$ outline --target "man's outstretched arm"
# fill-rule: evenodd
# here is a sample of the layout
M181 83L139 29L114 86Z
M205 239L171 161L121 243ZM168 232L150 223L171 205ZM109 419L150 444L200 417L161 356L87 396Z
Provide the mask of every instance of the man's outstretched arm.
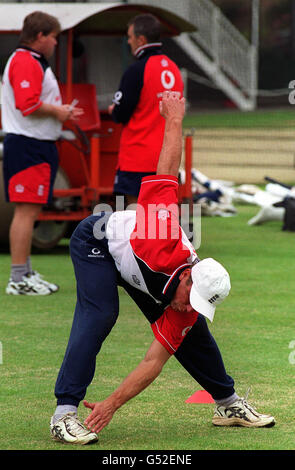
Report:
M165 129L162 148L158 161L157 172L158 175L172 175L178 177L178 174L181 161L182 151L182 124L185 111L185 98L180 98L179 93L173 92L164 92L162 100L160 103L160 113L165 119Z
M124 380L121 384L111 395L101 402L90 403L86 401L83 402L85 407L90 408L92 411L85 421L85 425L94 432L99 433L111 420L115 412L123 405L132 398L141 392L153 382L160 373L164 365L171 356L169 352L165 349L156 338L152 343L144 358L139 364Z

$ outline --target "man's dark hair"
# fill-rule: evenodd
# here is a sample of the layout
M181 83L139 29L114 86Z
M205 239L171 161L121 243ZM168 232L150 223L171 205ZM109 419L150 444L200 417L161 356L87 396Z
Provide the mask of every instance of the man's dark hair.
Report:
M133 24L135 37L142 35L146 37L148 43L158 42L160 40L162 27L160 22L154 15L150 14L141 14L131 19L128 23L128 28Z
M29 44L35 40L40 32L45 36L49 35L51 32L55 32L59 34L61 30L60 24L57 18L46 13L39 11L35 11L25 17L22 30L20 35L19 42L22 44Z

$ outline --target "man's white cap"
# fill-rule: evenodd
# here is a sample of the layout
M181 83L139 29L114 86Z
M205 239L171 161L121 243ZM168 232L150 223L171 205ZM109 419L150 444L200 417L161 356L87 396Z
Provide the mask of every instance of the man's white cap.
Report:
M216 308L228 295L231 287L229 274L220 263L211 258L207 258L200 261L192 267L191 273L193 284L190 293L190 303L193 309L205 316L212 322Z

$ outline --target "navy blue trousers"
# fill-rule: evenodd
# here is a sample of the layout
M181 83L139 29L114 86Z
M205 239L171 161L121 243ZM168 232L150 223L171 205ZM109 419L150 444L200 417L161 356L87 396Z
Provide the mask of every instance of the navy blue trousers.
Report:
M150 322L154 321L153 315L159 315L159 308L151 297L128 285L124 285L124 281L120 282L114 261L108 251L108 244L105 238L98 240L93 233L93 225L100 220L99 216L89 216L78 225L71 238L70 245L70 252L75 272L77 289L77 299L72 326L64 358L56 381L55 390L58 405L65 404L79 405L80 401L84 398L88 387L92 381L95 372L96 358L105 339L111 331L117 319L119 311L118 284L122 285L137 304ZM176 358L195 380L216 399L226 398L234 393L234 381L226 372L219 349L208 328L205 318L201 314L175 354Z

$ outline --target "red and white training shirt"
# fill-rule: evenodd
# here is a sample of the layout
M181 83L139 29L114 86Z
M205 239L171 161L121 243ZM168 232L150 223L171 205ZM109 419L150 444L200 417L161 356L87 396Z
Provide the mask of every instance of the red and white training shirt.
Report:
M107 223L106 234L108 241L109 250L122 277L129 285L150 295L156 302L167 306L162 316L151 326L156 337L171 354L175 352L185 336L198 317L197 311L190 314L182 312L175 312L169 305L179 284L179 276L181 272L188 268L197 256L196 252L179 224L178 203L178 182L177 177L162 175L143 177L136 211L119 211L112 214Z
M43 55L27 47L20 47L9 58L4 71L2 83L2 126L5 133L11 133L34 138L41 140L48 140L55 141L61 136L62 125L56 118L49 116L35 116L34 111L38 109L43 102L56 105L62 105L61 95L57 81L47 61Z

